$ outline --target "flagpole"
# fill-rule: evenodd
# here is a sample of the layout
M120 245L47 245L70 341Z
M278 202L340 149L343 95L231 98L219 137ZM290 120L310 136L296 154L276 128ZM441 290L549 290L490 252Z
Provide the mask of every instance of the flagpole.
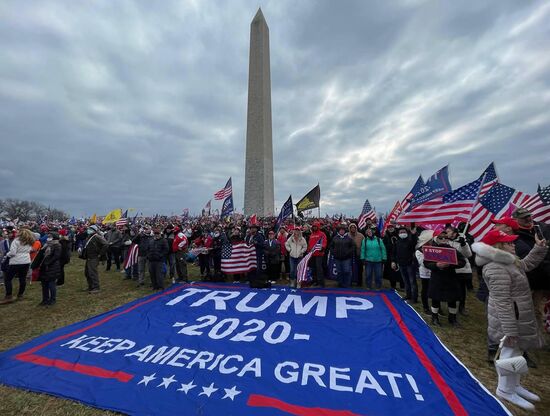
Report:
M464 229L463 234L465 235L469 229L471 220L474 212L475 208L479 202L479 201L481 190L485 182L485 181L487 174L485 171L480 186L478 190L475 202L472 206L472 208L470 212L468 220Z

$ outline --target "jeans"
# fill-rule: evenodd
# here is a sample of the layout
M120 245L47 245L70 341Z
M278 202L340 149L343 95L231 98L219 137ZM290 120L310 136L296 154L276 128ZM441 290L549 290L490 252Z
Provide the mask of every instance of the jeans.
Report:
M176 273L176 264L175 253L169 253L167 257L168 262L167 262L170 278L174 278Z
M382 263L378 262L365 262L365 279L367 288L372 289L372 279L374 275L374 281L376 289L380 289L382 285Z
M290 257L290 279L295 281L297 278L297 267L299 263L303 258L302 257L298 258L296 258Z
M352 264L351 259L345 259L341 260L337 259L334 259L334 263L337 271L338 277L339 287L343 287L345 288L351 286L352 268L351 270Z
M26 286L26 279L27 273L29 269L30 264L21 264L19 265L9 265L6 273L5 274L4 281L6 293L6 296L11 296L13 288L12 283L13 278L17 276L19 283L18 296L22 296L24 294Z
M418 296L418 290L416 278L416 273L414 265L399 265L401 275L405 285L406 297L416 303Z
M47 302L55 302L56 300L56 280L47 282L41 281L42 291L42 302L46 303Z

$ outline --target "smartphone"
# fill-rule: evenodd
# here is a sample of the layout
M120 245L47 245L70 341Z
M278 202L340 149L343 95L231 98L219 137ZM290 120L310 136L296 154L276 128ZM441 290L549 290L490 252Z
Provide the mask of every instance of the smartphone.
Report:
M545 238L543 234L539 225L535 225L533 226L538 239L540 240L544 240Z

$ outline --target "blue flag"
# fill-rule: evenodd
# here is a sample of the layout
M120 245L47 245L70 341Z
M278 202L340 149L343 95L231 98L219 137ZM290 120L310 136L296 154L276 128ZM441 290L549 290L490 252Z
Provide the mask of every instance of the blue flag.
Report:
M232 192L224 201L222 206L221 217L222 218L224 218L232 214L234 210L233 200L232 196Z
M75 400L96 407L133 415L350 415L379 415L432 414L440 416L463 415L509 415L506 410L440 342L420 316L393 291L385 290L378 291L314 289L303 291L281 286L267 290L256 290L243 285L194 282L176 285L93 318L57 330L0 354L0 383L11 386Z
M292 196L289 196L288 200L284 203L277 219L276 226L276 231L280 228L286 218L293 216L293 211Z
M381 215L379 218L377 228L380 236L382 236L382 233L384 228L385 222L384 217Z
M446 194L452 191L452 188L449 181L448 165L439 170L426 181L425 185L420 188L418 193L414 195L407 210L409 211L422 204L435 198Z

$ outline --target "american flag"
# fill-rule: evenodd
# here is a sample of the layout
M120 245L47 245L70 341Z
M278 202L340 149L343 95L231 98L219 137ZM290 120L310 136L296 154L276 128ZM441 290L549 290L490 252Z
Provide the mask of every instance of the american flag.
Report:
M479 179L461 187L440 197L435 198L420 205L409 212L402 214L399 218L399 222L409 223L413 222L418 223L434 223L432 224L452 222L458 218L468 219L472 209L478 200L480 189L484 178Z
M385 223L383 228L380 235L384 236L387 229L389 225L393 222L397 220L403 210L400 202L396 200L396 204L394 206L392 210L385 220Z
M528 209L532 213L532 217L533 221L546 223L550 224L550 186L541 189L539 188L536 194L531 197L522 207Z
M409 208L410 204L410 201L419 193L421 189L425 184L425 183L422 176L420 175L410 192L407 194L401 203L401 210L402 212L406 212Z
M307 281L307 266L310 259L316 251L322 250L322 238L320 238L309 253L298 263L297 268L297 282L303 282Z
M126 218L120 218L120 219L116 221L115 226L116 224L116 227L122 226L126 226L128 223L128 219Z
M498 177L495 166L493 161L485 170L481 175L479 179L483 179L485 176L484 182L481 188L480 193L480 197L486 194L491 188L494 184L498 183Z
M225 185L226 186L214 194L215 201L216 200L222 200L226 198L232 194L232 183L231 176Z
M490 189L484 195L480 197L479 202L474 209L470 223L469 233L477 240L481 239L487 232L493 228L491 220L500 218L506 214L510 205L521 206L532 197L505 185L498 183L494 183Z
M369 203L368 199L367 199L364 204L360 215L358 221L358 228L360 229L364 228L368 219L372 221L376 221L377 220L376 213Z
M250 246L243 242L234 244L228 243L222 245L222 250L221 269L223 273L230 274L235 274L246 273L257 268L256 253L256 248L252 245Z
M126 269L133 266L138 263L138 256L139 254L138 245L134 243L129 247L128 253L124 262L123 268Z

